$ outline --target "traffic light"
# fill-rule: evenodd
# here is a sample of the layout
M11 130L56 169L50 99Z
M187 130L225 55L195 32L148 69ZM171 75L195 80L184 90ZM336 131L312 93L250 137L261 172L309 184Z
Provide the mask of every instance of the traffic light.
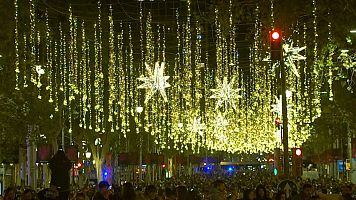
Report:
M292 171L294 176L302 176L303 170L303 155L302 148L293 148L292 151L293 151L292 160Z
M282 32L278 29L274 28L269 34L270 46L271 59L272 61L281 60L283 55L283 51L282 46L283 42L282 41Z
M297 158L302 158L302 149L300 148L294 148L294 153Z

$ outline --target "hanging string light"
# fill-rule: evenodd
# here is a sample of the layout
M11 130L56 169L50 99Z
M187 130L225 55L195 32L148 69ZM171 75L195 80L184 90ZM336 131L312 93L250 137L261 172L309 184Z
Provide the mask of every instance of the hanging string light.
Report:
M54 71L52 58L53 58L52 48L51 41L49 22L48 16L48 12L47 9L45 14L46 20L46 34L45 38L46 48L46 61L45 70L47 75L46 78L48 83L46 89L47 90L49 94L49 98L48 102L51 103L53 103L53 99L52 82L53 84L52 78L53 74L52 76L53 71Z
M124 93L125 89L126 89L125 85L126 79L124 65L123 53L124 49L123 44L123 36L124 32L123 31L123 26L121 22L119 28L120 26L118 37L118 45L117 43L118 49L117 59L118 65L118 70L117 68L118 74L117 79L116 79L119 84L118 87L118 96L119 101L118 104L118 108L120 113L121 125L121 131L123 132L123 136L126 138L127 123L126 114L125 116L126 108L126 94L128 93ZM119 128L118 122L117 125L116 129L119 130L120 126Z
M313 121L321 115L320 101L320 97L321 81L320 83L321 78L318 69L319 69L318 64L318 43L317 20L317 9L316 0L314 0L312 1L313 5L313 12L312 10L313 18L314 40L314 66L313 75L314 81L313 79L314 85L314 92L313 103L314 107L313 108L313 112L312 121Z
M332 101L333 99L333 86L332 88L333 80L333 70L334 66L333 62L334 46L332 43L332 26L331 21L329 18L328 27L328 40L330 48L329 49L327 62L328 70L328 77L329 95L329 100ZM329 10L328 15L330 18L330 12Z
M15 41L14 39L15 47L15 90L19 90L20 89L19 86L20 66L19 68L20 63L19 46L19 39L18 22L18 5L17 0L14 0L15 14Z
M30 5L29 9L30 13L30 34L29 38L30 54L30 65L31 65L29 78L33 84L37 85L37 81L36 74L37 74L35 68L36 62L35 64L36 58L36 42L35 44L36 38L36 28L35 7L35 3L33 0L29 0Z
M54 108L55 112L58 112L59 110L58 103L59 99L58 90L58 86L61 85L57 83L57 80L61 81L59 80L61 79L57 77L58 67L57 59L58 60L59 60L58 47L57 41L55 41L54 44L54 52L52 62L52 69L53 77L51 85L52 95L52 99L54 103Z
M114 101L117 96L116 92L117 84L116 86L115 73L115 52L114 39L115 41L114 32L114 25L112 15L112 7L110 4L109 25L109 31L110 29L109 36L109 71L108 69L109 77L109 117L108 122L111 123L111 132L114 132L114 122L113 120L115 116L114 110L115 104L114 106Z

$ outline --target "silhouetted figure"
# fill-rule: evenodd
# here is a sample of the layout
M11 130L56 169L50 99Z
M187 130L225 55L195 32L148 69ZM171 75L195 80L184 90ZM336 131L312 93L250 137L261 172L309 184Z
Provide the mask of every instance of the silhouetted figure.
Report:
M69 169L70 171L72 165L70 161L66 156L64 152L60 147L59 149L49 162L49 169L50 167L52 173L51 178L51 184L52 188L54 186L58 188L59 190L60 196L59 194L60 199L67 200L68 198L69 193L70 189L70 180Z

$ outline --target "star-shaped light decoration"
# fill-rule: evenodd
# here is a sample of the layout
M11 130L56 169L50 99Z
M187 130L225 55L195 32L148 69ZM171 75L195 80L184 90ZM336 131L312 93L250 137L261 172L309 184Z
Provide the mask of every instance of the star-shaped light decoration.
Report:
M215 120L215 129L224 129L229 125L229 121L219 112Z
M293 47L293 43L289 44L284 44L283 47L284 52L285 56L284 55L285 60L285 64L290 67L294 74L298 77L300 77L296 66L294 62L297 61L306 60L306 57L300 54L300 52L306 49L306 46L302 47Z
M306 57L300 54L300 52L306 49L306 46L300 47L293 47L293 43L290 44L286 43L287 44L283 44L283 50L285 65L286 65L291 68L291 69L296 76L299 77L300 77L299 73L296 66L294 62L297 61L306 60ZM266 58L263 59L263 61L269 62L271 61L270 56L270 54L268 54ZM277 65L277 63L274 63L273 67L274 69Z
M189 128L193 133L197 133L202 136L205 129L205 125L202 121L201 117L194 117L192 122L193 123L189 124Z
M222 84L218 78L217 88L215 89L211 89L211 90L213 93L213 95L209 97L211 98L218 99L218 101L216 105L216 110L222 106L223 104L225 109L230 105L232 106L232 108L236 110L236 107L235 100L242 97L239 94L240 89L236 88L233 88L235 80L235 78L232 79L229 84L227 77L224 77Z
M167 81L169 78L169 76L164 76L164 73L165 63L163 62L160 63L156 61L155 66L153 70L146 62L145 64L148 75L147 77L141 77L137 79L144 82L144 83L139 86L138 85L138 89L147 89L150 91L147 96L146 94L145 103L147 103L150 99L153 95L154 95L156 91L159 91L165 102L168 102L166 94L165 89L166 88L170 87L170 85Z

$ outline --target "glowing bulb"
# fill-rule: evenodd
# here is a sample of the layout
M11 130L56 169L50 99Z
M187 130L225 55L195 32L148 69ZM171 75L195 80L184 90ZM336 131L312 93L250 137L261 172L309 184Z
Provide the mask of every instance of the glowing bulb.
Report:
M141 113L143 111L143 107L139 106L140 107L136 107L136 112Z
M295 153L297 156L301 156L302 152L301 149L296 149Z
M279 39L280 35L278 32L273 32L272 34L272 38L275 40Z
M289 98L292 96L292 92L290 90L286 90L286 97Z
M183 123L179 122L178 124L178 128L182 128L183 127Z

